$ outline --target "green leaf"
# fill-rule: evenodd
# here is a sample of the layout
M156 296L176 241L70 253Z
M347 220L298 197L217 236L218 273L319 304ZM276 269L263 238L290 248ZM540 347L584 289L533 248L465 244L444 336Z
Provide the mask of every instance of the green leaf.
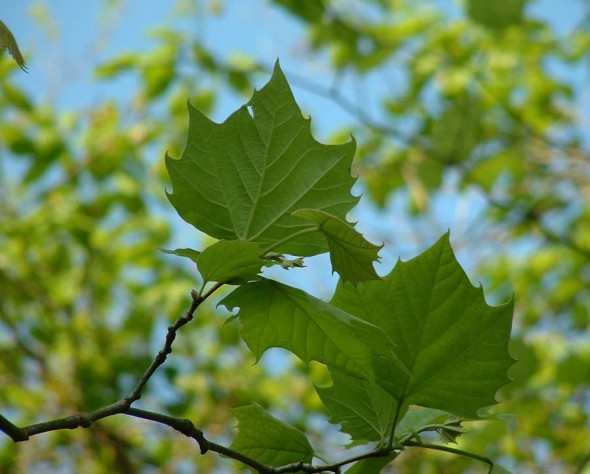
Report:
M370 381L351 376L331 368L332 385L326 388L316 387L317 392L322 402L330 414L329 422L342 425L340 430L350 435L353 442L350 446L369 441L387 442L393 425L397 403L396 399L375 383ZM418 407L412 407L403 417L394 430L398 439L416 431L438 419L443 422L448 413L441 410Z
M230 411L238 420L238 434L231 445L231 449L237 451L266 465L276 467L300 461L307 463L311 462L314 452L309 442L303 433L294 427L275 418L265 411L257 403L249 406L235 408Z
M355 284L363 281L380 279L373 267L373 262L379 260L378 251L383 246L377 246L369 242L348 223L336 217L319 210L311 209L304 209L296 211L293 215L313 221L319 226L319 230L326 238L330 252L330 257L333 271L337 271L343 281L349 281Z
M395 429L395 433L398 438L403 437L411 433L415 433L417 432L426 425L430 424L439 418L441 423L448 414L444 411L435 409L420 407L412 407L403 417L401 421L397 425Z
M248 346L258 359L270 347L280 347L290 350L306 363L314 360L361 377L372 378L377 364L385 357L391 357L393 346L378 327L343 311L298 289L270 280L263 279L259 281L240 286L220 302L230 311L237 307L241 308L238 315L242 325L242 336Z
M380 365L377 382L403 406L416 405L444 410L454 414L476 419L481 408L497 403L495 396L497 390L510 381L506 371L515 362L508 352L513 306L512 302L494 308L486 304L482 289L473 286L456 260L446 233L433 247L408 262L399 262L390 274L382 280L368 282L356 288L349 284L340 284L331 303L349 313L380 327L396 346L396 352L411 375L405 374L397 365Z
M391 431L397 405L396 399L376 384L367 380L352 376L332 368L330 372L332 377L332 385L326 388L316 387L317 392L322 402L330 414L329 422L336 424L341 423L341 431L349 434L354 442L369 441L385 442Z
M260 253L260 244L254 242L232 241L219 241L203 250L197 261L197 266L203 278L204 282L214 281L232 283L244 283L258 278L263 262L259 255Z
M468 16L474 21L484 26L493 30L502 30L512 25L517 25L522 22L524 9L526 4L526 0L495 0L492 2L485 0L468 0L467 5Z
M296 16L308 22L319 22L323 19L326 8L323 0L275 0L274 3L284 8Z
M116 76L125 71L138 67L138 53L124 53L113 59L103 63L96 68L95 71L96 76L100 78L108 78Z
M315 225L293 215L294 211L306 208L320 209L342 219L359 199L349 193L355 180L349 173L355 149L355 141L340 145L324 145L313 139L310 130L310 119L305 119L297 105L287 82L277 62L271 80L260 91L256 91L248 104L235 112L222 124L214 123L189 104L190 123L186 147L179 161L166 156L166 164L173 188L168 198L182 218L200 230L220 240L258 241L268 246L281 242L276 251L301 256L310 256L328 251L327 245L322 236L314 232Z
M198 258L201 252L190 248L184 248L172 250L160 248L158 250L163 253L168 254L179 256L191 259L193 262L197 263Z
M399 453L394 453L384 457L368 458L355 463L350 469L346 471L346 474L380 474L385 466L386 466L397 457Z

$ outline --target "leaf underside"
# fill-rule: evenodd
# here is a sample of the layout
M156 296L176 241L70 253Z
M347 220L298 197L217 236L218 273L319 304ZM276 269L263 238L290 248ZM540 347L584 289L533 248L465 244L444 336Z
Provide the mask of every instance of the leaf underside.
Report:
M306 208L319 209L344 220L348 211L357 204L358 198L350 194L355 180L349 173L355 150L355 141L340 145L325 145L318 142L311 136L310 119L303 117L277 61L271 80L260 90L255 92L249 103L235 112L222 124L214 123L189 103L190 120L187 143L180 159L165 158L173 189L168 198L182 218L200 230L220 240L256 241L268 246L283 240L296 232L315 226L307 220L292 215L294 211ZM289 241L275 250L294 255L309 256L328 251L328 245L319 233L308 233Z
M196 263L199 270L205 282L214 281L235 284L244 283L256 279L261 269L263 262L259 256L260 250L260 245L254 242L232 241L225 241L221 240L206 248L199 256Z
M350 315L343 311L298 289L270 280L262 280L238 287L219 303L231 311L236 307L241 308L238 315L242 326L242 337L258 360L266 350L272 347L281 347L291 351L305 362L317 361L363 378L374 378L375 363L394 349L379 327Z

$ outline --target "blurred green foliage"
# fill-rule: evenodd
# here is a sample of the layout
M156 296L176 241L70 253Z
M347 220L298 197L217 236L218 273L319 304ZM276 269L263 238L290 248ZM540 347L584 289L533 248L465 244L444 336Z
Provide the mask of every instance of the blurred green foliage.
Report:
M530 13L534 1L461 1L453 14L438 2L398 0L296 2L276 0L269 5L303 27L305 52L311 60L326 59L335 77L362 81L373 75L402 74L379 98L379 112L373 117L362 103L352 106L341 91L314 89L356 116L356 126L332 131L335 137L353 132L359 147L353 170L376 207L388 208L394 195L404 197L411 219L432 215L437 193L450 182L459 197L476 191L487 202L479 221L489 231L478 246L495 248L496 256L472 262L498 302L516 294L514 355L521 359L513 370L514 382L502 390L499 410L512 415L468 427L474 432L458 439L461 448L500 459L515 472L560 474L583 471L589 452L590 342L590 140L584 127L583 92L567 74L556 74L554 64L566 71L587 70L590 50L589 12L565 32ZM136 92L125 101L107 101L91 108L64 110L36 101L19 86L17 66L5 55L0 62L0 410L18 425L56 418L112 402L127 393L161 345L166 326L189 306L191 289L199 285L192 263L156 252L174 236L164 198L164 151L179 157L186 134L186 99L205 112L215 109L223 95L250 92L264 66L253 60L229 60L211 51L197 33L189 38L163 24L150 51L125 53L96 67L96 80L106 84L131 75L139 82ZM310 383L327 379L319 368L310 376L297 363L287 362L289 370L270 374L263 365L253 366L234 325L223 326L225 316L208 306L183 330L163 371L149 383L142 405L191 419L211 437L228 441L235 423L228 410L254 401L279 412L330 450L326 425L316 421L320 403ZM212 455L201 456L193 443L164 428L116 416L81 431L48 433L17 445L0 438L0 472L243 472L239 465ZM476 473L474 463L444 454L410 450L395 461L395 473ZM189 7L181 15L203 15L211 12ZM118 8L117 3L107 2L103 8Z

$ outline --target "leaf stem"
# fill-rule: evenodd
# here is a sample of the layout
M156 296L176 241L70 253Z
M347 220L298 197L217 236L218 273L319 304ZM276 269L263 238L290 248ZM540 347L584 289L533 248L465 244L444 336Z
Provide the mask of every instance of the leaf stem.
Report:
M399 421L400 416L403 403L403 399L399 399L397 405L395 414L391 429L387 446L390 450L393 447L394 443L395 433L395 429Z
M459 449L441 445L433 444L423 444L413 441L409 440L405 442L405 446L416 447L441 451L447 452L466 457L479 461L486 464L490 467L490 472L494 465L494 462L489 458Z

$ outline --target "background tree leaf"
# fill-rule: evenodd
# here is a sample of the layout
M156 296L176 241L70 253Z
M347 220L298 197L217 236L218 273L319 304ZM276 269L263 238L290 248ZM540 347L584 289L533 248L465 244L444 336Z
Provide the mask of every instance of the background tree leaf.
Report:
M276 467L300 461L307 463L311 462L314 452L309 442L303 433L297 429L275 418L256 404L235 408L230 411L238 420L238 434L232 443L231 448L267 465Z
M320 209L343 219L347 213L359 200L349 193L355 180L350 176L350 168L355 149L355 141L340 145L323 145L316 141L310 133L310 120L303 118L277 61L271 80L259 91L255 92L247 107L242 107L221 124L213 123L189 103L190 122L186 147L179 161L166 156L166 164L174 190L167 197L182 218L197 228L218 239L256 241L269 245L283 240L297 232L314 227L308 221L291 215L294 211L304 208ZM304 234L280 246L277 251L303 256L309 256L327 251L327 244L320 234Z
M362 235L356 231L352 225L336 217L315 209L302 209L293 213L293 215L316 222L319 226L319 230L324 236L328 244L333 271L337 272L343 281L348 281L354 284L364 281L380 279L373 266L373 262L379 261L378 252L381 247L368 242Z
M383 365L384 372L377 379L379 384L395 397L400 404L442 409L454 414L472 418L478 417L478 409L497 403L495 396L497 390L509 382L507 371L514 361L508 352L513 307L512 302L494 308L486 304L481 288L473 287L455 258L446 233L434 246L407 262L398 262L390 274L382 280L368 282L356 288L349 284L340 284L331 303L345 311L380 327L396 345L396 352L412 375L402 373L396 365Z
M211 281L233 283L243 283L256 279L261 269L263 262L259 255L260 253L260 244L255 242L233 241L224 241L223 240L215 243L203 250L199 256L197 262L197 266L205 282Z

